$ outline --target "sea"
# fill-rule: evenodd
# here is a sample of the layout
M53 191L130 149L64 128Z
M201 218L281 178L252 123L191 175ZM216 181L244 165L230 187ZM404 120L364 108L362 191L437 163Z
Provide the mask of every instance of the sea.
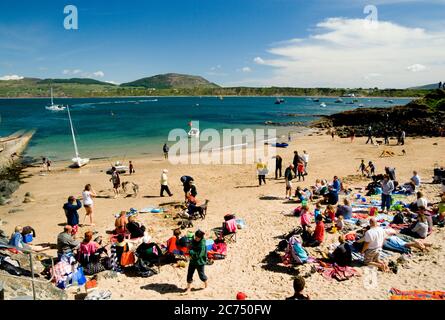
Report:
M158 156L162 154L162 146L167 141L169 133L172 129L183 129L186 133L190 128L190 121L194 128L198 123L201 131L212 127L220 132L224 129L267 129L272 127L264 125L266 121L285 123L295 121L307 123L316 119L320 115L327 115L357 108L362 104L366 107L390 107L396 105L404 105L413 100L408 98L392 98L393 103L385 102L386 98L357 98L358 102L351 104L353 98L343 98L343 103L335 103L336 98L321 98L317 103L306 97L281 97L286 101L281 104L275 104L275 97L200 97L126 97L122 98L55 98L55 104L69 105L80 156L95 159L127 159L132 156ZM49 104L49 99L0 99L0 136L6 136L18 130L37 129L25 153L26 156L34 158L48 157L52 160L64 161L73 158L74 150L67 111L49 111L44 108ZM283 134L290 128L278 127L278 133ZM319 107L323 101L327 107ZM289 114L297 114L297 117L290 117Z

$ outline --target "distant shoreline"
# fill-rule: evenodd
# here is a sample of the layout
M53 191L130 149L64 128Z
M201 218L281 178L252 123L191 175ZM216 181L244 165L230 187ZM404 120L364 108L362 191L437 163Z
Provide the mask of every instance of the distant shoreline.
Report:
M190 98L194 97L198 98L203 97L207 98L212 97L217 98L220 96L214 95L156 95L152 96L96 96L64 97L60 97L54 96L54 99L96 99L131 98ZM398 99L417 99L420 97L411 97L407 96L401 97L379 96L363 96L359 97L341 97L347 99ZM277 98L276 94L272 96L260 95L222 95L223 98L231 98L235 97L242 98L242 97L249 98L261 97L268 98ZM340 96L315 96L283 95L282 98L293 98L297 97L306 98L337 98ZM21 97L0 97L0 100L25 99L50 99L50 97L31 97L23 96Z

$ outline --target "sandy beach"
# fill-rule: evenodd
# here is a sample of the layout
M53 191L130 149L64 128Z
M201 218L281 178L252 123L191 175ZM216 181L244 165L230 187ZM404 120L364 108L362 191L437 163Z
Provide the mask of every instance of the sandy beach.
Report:
M41 167L28 168L24 174L29 176L14 194L10 203L0 207L0 219L5 223L1 227L9 236L16 225L32 225L37 233L36 243L54 243L66 220L62 207L69 195L80 196L85 184L90 183L101 196L95 199L95 230L107 240L106 231L114 229L114 213L132 208L154 207L167 202L182 201L184 197L179 177L189 175L195 178L199 202L210 201L206 220L195 220L193 230L200 228L206 232L207 237L213 237L212 228L220 227L225 214L232 213L246 221L247 228L238 231L237 242L229 245L227 259L216 261L205 270L209 278L209 289L192 291L186 298L195 299L234 299L238 291L247 293L248 299L283 299L292 294L292 275L288 268L268 266L264 261L265 257L276 248L280 236L299 225L299 218L282 215L282 211L288 212L298 205L284 201L285 192L284 179L275 180L271 166L266 185L258 186L255 165L172 165L160 155L152 158L132 158L136 171L136 175L122 175L121 180L136 182L141 190L137 197L106 198L112 193L109 177L105 172L109 167L109 161L96 160L80 170L67 169L67 163L54 162L50 173L40 174ZM397 146L394 139L389 147L365 145L366 138L357 138L352 144L349 139L332 138L321 131L294 138L289 148L276 150L283 159L283 170L292 160L294 150L307 151L310 157L306 182L294 182L296 186L312 186L317 178L324 178L331 182L333 176L337 175L351 188L365 187L370 180L361 178L357 170L361 159L374 161L378 173L382 173L385 166L395 166L399 182L408 182L413 170L417 170L424 182L421 188L430 202L437 202L440 191L440 185L431 184L434 165L445 165L445 138L407 138L405 146ZM362 277L356 277L344 282L324 278L321 274L315 273L306 278L306 293L313 299L389 299L389 290L393 287L403 290L445 290L445 281L442 274L445 263L445 230L434 227L434 233L426 239L434 245L432 250L425 254L415 251L406 268L399 267L398 274L378 272L378 286L371 289L365 289ZM97 287L112 291L112 299L184 299L181 293L186 284L186 268L178 268L172 265L162 266L160 274L147 278L128 277L122 274L116 279L101 279ZM162 214L145 213L139 215L139 219L148 227L153 240L165 244L178 222ZM164 168L168 169L170 188L174 195L170 198L159 198L159 182L161 173ZM339 235L327 234L323 249L335 242ZM383 149L394 151L394 157L378 158ZM26 192L31 193L36 201L28 203L22 203ZM300 267L300 275L310 271L310 264ZM310 247L309 251L313 257L320 257L320 253ZM85 226L80 228L79 236L93 228ZM276 200L261 200L264 196L280 197ZM194 288L200 288L201 284L195 275ZM83 222L85 212L83 207L79 212ZM406 150L406 155L402 156L402 149ZM399 256L395 253L392 260Z

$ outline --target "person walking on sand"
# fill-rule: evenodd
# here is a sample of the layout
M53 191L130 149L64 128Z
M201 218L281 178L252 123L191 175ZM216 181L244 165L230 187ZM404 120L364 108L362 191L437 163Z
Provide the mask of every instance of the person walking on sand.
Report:
M173 195L170 191L168 184L168 175L167 177L168 170L166 169L164 169L162 174L161 175L161 183L160 196L163 197L164 197L164 191L168 192L167 193L170 197Z
M372 144L374 144L372 137L372 128L370 125L367 130L367 134L368 138L366 142L367 145L368 143L369 141Z
M293 172L294 166L293 164L289 164L289 165L286 169L284 174L286 189L286 198L291 199L292 197L292 183L291 181L294 177Z
M191 189L191 182L194 181L193 177L189 176L182 176L180 179L181 183L183 184L183 188L185 199L185 201L187 201L187 197L189 192Z
M84 220L85 223L85 221L87 216L89 216L90 224L92 226L96 225L93 222L93 202L92 198L97 196L96 192L93 189L90 184L86 184L82 193L83 203L86 213Z
M134 165L133 165L132 161L129 161L129 174L131 175L135 173Z
M281 179L282 175L282 157L279 155L278 155L274 157L276 161L275 164L275 179L278 179L278 172Z
M163 147L164 158L167 159L168 159L169 147L166 142Z
M293 164L294 175L297 176L297 167L300 160L300 155L299 157L298 151L294 151L294 156L292 164Z
M288 132L288 142L291 142L292 138L291 140L291 132Z
M389 132L388 128L385 128L384 131L384 143L385 145L389 145Z
M263 181L264 184L266 184L265 176L268 174L267 164L263 162L261 158L260 158L256 166L259 183L259 186L261 186Z
M204 284L204 288L207 288L208 284L208 278L205 273L205 266L207 263L207 254L206 241L204 238L205 233L201 230L197 230L191 243L190 251L189 252L190 256L190 260L188 268L187 277L187 287L185 293L190 293L191 289L191 285L193 281L193 276L196 269L200 279Z
M351 128L350 130L350 134L351 144L354 140L355 136L355 129Z
M298 177L298 181L301 181L301 177L302 178L304 182L305 180L304 176L305 170L304 162L301 159L298 163L297 168Z
M400 136L400 144L403 145L405 144L405 140L406 134L404 130L402 130Z
M335 130L333 127L331 130L331 135L333 141L335 137Z
M47 161L46 157L42 157L42 170L43 172L47 171Z
M113 184L114 198L117 198L119 193L119 188L121 184L120 177L119 173L117 172L116 167L113 166L111 170L111 176L110 180L112 183Z

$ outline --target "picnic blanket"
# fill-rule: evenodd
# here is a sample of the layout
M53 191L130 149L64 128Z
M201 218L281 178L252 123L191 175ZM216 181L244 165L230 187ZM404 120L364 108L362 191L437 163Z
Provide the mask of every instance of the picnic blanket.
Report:
M141 213L163 213L164 211L164 209L163 208L153 207L148 207L144 208L138 211Z
M325 263L321 261L318 261L319 265L316 270L321 273L325 278L330 279L335 279L338 281L345 281L349 279L354 276L358 276L360 274L354 268L347 266L342 267L334 263L334 264Z
M443 291L433 291L417 290L413 290L403 291L395 288L391 288L390 291L391 295L390 299L393 300L445 300L445 292Z

